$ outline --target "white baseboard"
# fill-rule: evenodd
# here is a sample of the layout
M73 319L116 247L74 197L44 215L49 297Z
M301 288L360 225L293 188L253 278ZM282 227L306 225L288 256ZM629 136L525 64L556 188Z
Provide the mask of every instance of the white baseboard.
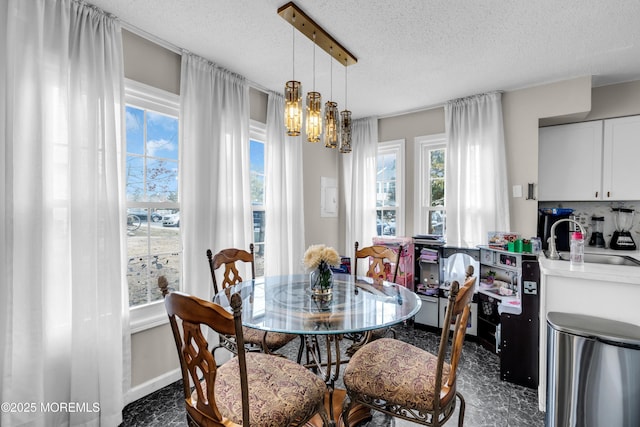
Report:
M181 370L178 368L153 379L131 388L124 396L125 406L160 389L181 379Z

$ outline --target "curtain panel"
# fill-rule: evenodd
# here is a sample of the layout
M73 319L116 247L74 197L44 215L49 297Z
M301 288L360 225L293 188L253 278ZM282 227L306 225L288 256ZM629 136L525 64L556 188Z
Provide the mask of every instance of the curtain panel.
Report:
M284 275L304 272L302 261L305 250L303 164L303 143L301 137L287 137L284 122L284 96L269 91L268 97L265 150L266 162L266 195L265 208L266 212L265 249L265 275Z
M501 100L501 93L494 92L450 101L445 105L445 124L447 135L446 175L445 179L446 235L447 244L456 246L471 247L481 244L486 244L489 231L509 231L510 224L506 158Z
M2 137L0 151L0 197L4 200L0 214L0 268L2 279L0 294L0 402L33 403L29 411L0 411L0 426L118 426L122 421L125 344L128 328L128 307L124 266L125 224L122 176L124 78L120 25L117 21L85 3L68 0L4 0L0 6L0 129ZM75 405L75 410L60 410L59 403Z
M249 93L245 79L197 56L185 52L182 56L181 86L180 134L182 163L180 168L181 222L183 245L183 283L186 292L206 299L212 296L213 288L205 251L210 248L214 254L224 248L234 247L248 250L252 239L252 219L250 199L249 164ZM245 270L241 272L243 278L250 277L249 271Z
M376 178L378 135L378 119L374 117L353 120L352 129L352 153L340 155L340 176L342 199L340 206L341 214L345 219L344 241L345 253L351 257L354 263L354 244L357 240L361 246L370 246L376 233Z

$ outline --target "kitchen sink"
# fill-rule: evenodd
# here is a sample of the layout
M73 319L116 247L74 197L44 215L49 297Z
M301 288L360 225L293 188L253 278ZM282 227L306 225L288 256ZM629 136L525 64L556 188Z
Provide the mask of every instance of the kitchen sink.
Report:
M609 254L591 253L584 253L584 263L593 263L615 265L636 266L640 267L640 261L632 257L624 255ZM570 252L559 252L560 258L561 260L570 261Z

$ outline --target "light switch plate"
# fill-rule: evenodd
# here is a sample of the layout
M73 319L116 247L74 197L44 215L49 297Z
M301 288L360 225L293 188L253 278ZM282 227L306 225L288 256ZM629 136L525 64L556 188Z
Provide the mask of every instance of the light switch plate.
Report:
M514 185L512 188L513 197L516 198L521 198L523 195L522 190L523 192L522 185Z

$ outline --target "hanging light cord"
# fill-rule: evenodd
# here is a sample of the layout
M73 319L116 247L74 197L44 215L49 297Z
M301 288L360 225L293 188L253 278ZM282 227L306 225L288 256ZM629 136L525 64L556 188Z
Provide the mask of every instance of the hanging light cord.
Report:
M332 58L333 60L332 45L330 48L330 100L333 100L332 91L333 84L332 83L332 62L333 64Z
M347 110L347 70L346 59L345 62L345 110Z
M293 24L292 27L292 76L293 74L292 80L295 80L295 27ZM295 13L292 18L292 23L295 23Z
M313 49L313 90L315 93L315 62L316 54L315 56L316 46L316 34L314 30L313 37L314 44Z

